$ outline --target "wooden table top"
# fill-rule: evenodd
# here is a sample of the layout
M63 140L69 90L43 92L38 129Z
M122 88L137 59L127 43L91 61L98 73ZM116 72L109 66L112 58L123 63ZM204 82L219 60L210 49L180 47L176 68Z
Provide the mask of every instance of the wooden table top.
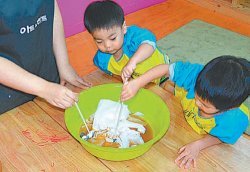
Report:
M166 134L160 141L153 145L151 149L143 155L132 160L118 162L108 161L97 158L86 151L67 131L64 121L64 111L54 107L43 101L42 99L38 98L31 102L26 103L4 114L0 115L0 168L3 171L144 171L178 171L179 169L174 162L179 148L186 144L202 137L194 132L192 128L185 121L179 101L174 97L172 93L164 90L158 86L151 85L146 87L162 98L166 103L170 111L170 126ZM243 135L235 145L230 145L222 144L205 149L200 154L197 163L196 171L249 171L250 166L249 162L250 158L250 140L249 136ZM97 85L115 82L120 82L118 79L107 75L99 71L95 71L83 78Z

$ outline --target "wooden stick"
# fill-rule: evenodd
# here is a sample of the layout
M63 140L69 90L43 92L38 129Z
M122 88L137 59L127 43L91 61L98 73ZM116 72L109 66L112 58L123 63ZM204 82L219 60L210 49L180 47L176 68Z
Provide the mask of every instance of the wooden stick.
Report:
M89 134L90 131L83 116L79 107L77 103L75 101L75 105L79 113L82 120L85 125L86 128Z

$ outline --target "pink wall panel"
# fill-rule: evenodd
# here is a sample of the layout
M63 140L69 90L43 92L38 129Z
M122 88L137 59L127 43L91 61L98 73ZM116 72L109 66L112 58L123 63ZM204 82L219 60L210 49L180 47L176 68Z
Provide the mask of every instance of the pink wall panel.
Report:
M76 34L85 30L84 26L83 25L83 14L88 4L95 0L57 0L62 16L64 24L64 28L66 36L67 37ZM127 14L128 14L136 11L153 5L162 2L167 1L165 0L115 0L115 2L119 3L122 7L126 15Z

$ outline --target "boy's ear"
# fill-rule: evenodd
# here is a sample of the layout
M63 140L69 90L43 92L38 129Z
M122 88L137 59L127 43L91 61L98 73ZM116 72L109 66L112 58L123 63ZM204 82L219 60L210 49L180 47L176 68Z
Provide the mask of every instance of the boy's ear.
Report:
M125 20L122 26L123 33L124 35L127 31L127 28Z

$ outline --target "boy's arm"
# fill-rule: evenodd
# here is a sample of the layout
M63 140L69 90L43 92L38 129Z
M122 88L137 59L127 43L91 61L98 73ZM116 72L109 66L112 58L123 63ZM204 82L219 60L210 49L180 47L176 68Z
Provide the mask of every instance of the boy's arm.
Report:
M137 64L143 61L152 55L156 47L156 38L154 34L150 31L148 29L137 27L139 26L130 26L127 33L127 37L126 41L130 42L129 43L130 49L134 51L135 52L128 63L124 68L122 72L122 76L123 82L126 78L130 78L130 77L135 69Z
M169 75L169 65L167 64L163 64L159 65L151 69L144 74L140 76L137 80L137 82L140 87L144 87L145 85L149 83L153 80L157 78L159 78L165 75L166 76L168 77Z
M140 45L138 49L132 57L127 64L123 69L122 74L122 78L124 82L125 78L130 78L130 77L135 69L137 64L143 61L152 55L154 51L154 48L152 47L153 46L146 43L144 43Z
M179 155L175 161L176 165L177 163L180 168L182 168L186 169L190 168L190 167L192 163L195 168L196 166L196 160L200 151L211 146L216 145L222 143L217 137L212 136L208 134L203 138L196 141L190 143L182 147L179 151Z
M135 79L130 81L126 84L123 86L121 96L121 101L125 101L131 98L137 93L139 89L143 87L147 84L151 82L151 81L164 75L169 76L169 65L167 64L161 64L149 70L145 73L139 77Z
M70 64L68 59L68 55L66 46L64 32L62 19L57 2L56 0L55 1L55 10L54 15L53 34L53 47L56 60L58 69L59 71L61 83L63 85L67 82L75 86L82 88L91 86L91 84L87 82L86 82L81 78L80 78Z
M143 61L152 55L154 51L154 48L152 47L153 46L146 43L144 43L140 45L138 49L130 60L129 63L137 65L139 63Z
M41 97L45 99L50 103L54 105L63 108L70 107L77 98L75 94L71 91L65 87L60 85L49 82L33 74L28 72L14 63L2 57L0 57L0 83L14 89L30 94L36 95Z

